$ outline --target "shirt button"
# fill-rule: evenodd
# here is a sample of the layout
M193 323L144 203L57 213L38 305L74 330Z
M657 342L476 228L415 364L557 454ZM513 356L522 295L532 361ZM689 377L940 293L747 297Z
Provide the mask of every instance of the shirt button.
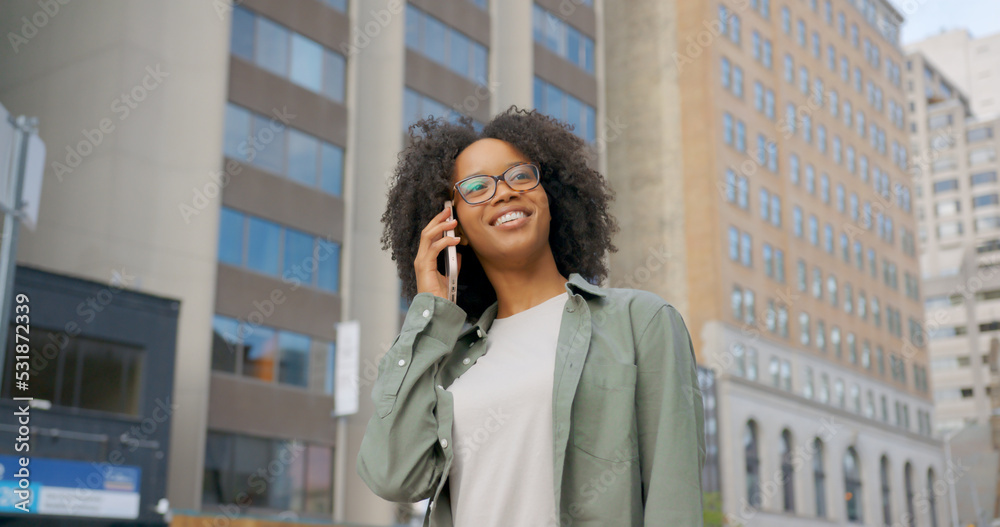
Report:
M468 365L471 361L471 359L467 357L463 359L462 362L464 365Z
M481 328L477 328L477 335L480 339L481 338L483 337L483 333Z
M443 448L447 448L448 447L448 443L447 439L443 438L440 441L440 443Z
M439 384L438 386L437 384L437 388L443 390L443 386Z
M405 359L401 359L398 361L398 365L400 366L404 366L406 362Z
M422 316L425 318L429 317L430 313L431 312L427 309L426 309L422 312Z

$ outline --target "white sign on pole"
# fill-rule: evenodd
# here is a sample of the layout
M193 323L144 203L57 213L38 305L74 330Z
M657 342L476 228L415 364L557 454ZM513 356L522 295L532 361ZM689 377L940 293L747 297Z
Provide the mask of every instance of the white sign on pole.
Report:
M335 365L335 406L334 415L339 417L357 413L359 409L359 381L360 369L359 365L360 343L360 325L358 320L341 322L337 324L337 335Z
M23 225L33 231L37 224L42 184L44 174L46 146L37 133L32 133L28 140L28 147L21 199L23 206L22 210L23 214L21 218Z
M17 174L17 167L13 166L15 157L14 152L17 130L10 121L10 116L4 107L0 103L0 204L9 208L13 208L15 204L13 202L14 180Z

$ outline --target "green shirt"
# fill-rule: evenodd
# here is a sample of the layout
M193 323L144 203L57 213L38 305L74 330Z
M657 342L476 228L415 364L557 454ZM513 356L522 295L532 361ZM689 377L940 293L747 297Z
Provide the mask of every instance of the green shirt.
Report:
M675 308L656 294L636 289L602 288L591 284L574 272L565 286L569 295L560 326L553 390L554 501L561 526L702 527L701 475L705 460L704 415L692 343L683 319ZM378 496L393 502L414 502L431 497L425 527L453 527L447 479L453 462L452 433L453 408L451 394L445 389L484 353L486 335L497 313L497 302L487 308L474 325L464 330L466 314L457 304L428 293L418 293L411 302L400 333L381 361L372 393L375 411L367 426L357 460L358 474Z

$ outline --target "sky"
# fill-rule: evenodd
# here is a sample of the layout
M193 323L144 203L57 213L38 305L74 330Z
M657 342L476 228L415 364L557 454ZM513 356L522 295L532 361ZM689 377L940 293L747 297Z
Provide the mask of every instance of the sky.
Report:
M906 45L940 33L943 28L947 30L962 28L968 29L974 38L978 38L1000 32L1000 0L890 0L905 17L901 38L902 44Z

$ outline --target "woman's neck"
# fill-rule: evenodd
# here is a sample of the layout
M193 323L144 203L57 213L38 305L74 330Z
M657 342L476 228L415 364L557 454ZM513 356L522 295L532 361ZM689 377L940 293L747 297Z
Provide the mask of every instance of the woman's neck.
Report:
M564 292L568 278L560 274L553 259L541 261L536 265L530 267L511 269L484 269L497 295L498 303L498 310L496 318L505 318L535 306Z

